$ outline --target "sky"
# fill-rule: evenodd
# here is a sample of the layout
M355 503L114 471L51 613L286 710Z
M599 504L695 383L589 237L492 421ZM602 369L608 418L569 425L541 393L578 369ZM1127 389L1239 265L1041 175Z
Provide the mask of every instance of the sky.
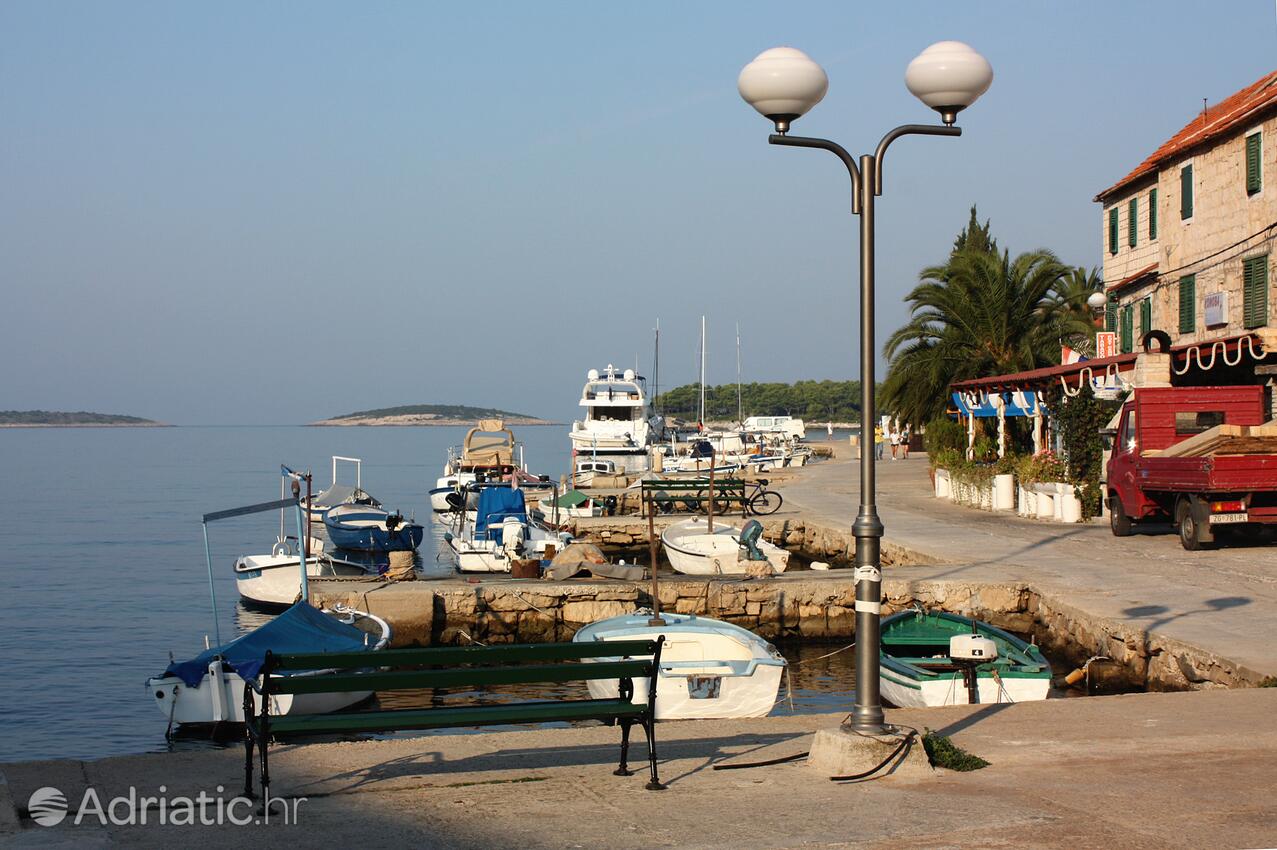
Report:
M902 84L905 65L931 42L964 40L988 57L996 74L991 90L960 118L961 138L906 137L890 149L877 211L878 343L908 318L905 297L923 267L943 261L973 202L1011 253L1047 247L1071 265L1099 265L1103 224L1093 195L1115 182L1202 109L1273 70L1277 25L1271 0L1216 2L571 3L285 2L172 3L0 1L0 363L0 409L87 410L138 415L176 424L291 424L373 407L421 403L489 405L564 420L573 418L586 371L612 363L651 372L655 324L661 323L661 385L695 382L700 316L708 317L708 382L734 382L738 322L744 381L858 378L857 231L846 172L827 152L768 146L769 124L738 97L736 75L757 53L776 45L799 47L827 69L829 94L792 132L835 139L854 153L870 151L892 126L934 120Z

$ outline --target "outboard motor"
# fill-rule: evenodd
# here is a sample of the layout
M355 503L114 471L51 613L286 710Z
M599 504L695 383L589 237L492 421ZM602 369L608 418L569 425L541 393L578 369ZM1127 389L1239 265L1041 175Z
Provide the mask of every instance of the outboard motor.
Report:
M607 516L615 516L619 502L615 495L609 495L604 499L605 507L605 512Z
M461 511L465 509L466 499L462 493L455 491L445 494L445 501L451 510L456 511Z
M767 557L761 550L759 544L763 531L763 525L758 520L750 520L743 525L738 542L744 551L747 560L754 561L767 561Z
M396 513L392 515L388 515L385 520L385 525L388 532L394 532L398 526L402 524L404 519L401 514Z
M523 521L516 517L507 517L501 524L501 548L507 559L513 561L522 557L524 546L526 529Z

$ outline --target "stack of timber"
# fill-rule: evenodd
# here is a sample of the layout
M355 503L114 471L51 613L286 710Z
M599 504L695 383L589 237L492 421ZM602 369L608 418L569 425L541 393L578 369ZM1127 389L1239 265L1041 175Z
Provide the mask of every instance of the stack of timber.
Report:
M1209 429L1164 449L1150 454L1162 457L1200 457L1223 455L1277 454L1277 420L1272 420L1262 425L1250 426L1223 424Z

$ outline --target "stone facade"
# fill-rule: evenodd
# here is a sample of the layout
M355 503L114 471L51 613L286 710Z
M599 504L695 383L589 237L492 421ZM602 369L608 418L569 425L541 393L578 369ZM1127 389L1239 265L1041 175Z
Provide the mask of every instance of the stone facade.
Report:
M1277 231L1267 229L1277 220L1277 110L1240 123L1227 135L1186 150L1158 165L1157 172L1102 198L1101 235L1106 286L1119 311L1115 328L1121 340L1121 311L1131 310L1132 347L1138 350L1141 333L1141 302L1148 300L1151 308L1151 329L1165 331L1176 345L1236 336L1254 328L1247 328L1243 313L1243 264L1247 258L1272 254ZM1247 186L1246 137L1260 133L1261 189L1250 193ZM1181 332L1179 299L1181 278L1194 276L1193 330ZM1222 323L1206 326L1204 304L1208 294L1223 293L1227 302ZM1277 286L1273 285L1276 255L1268 263L1266 325L1277 325ZM1192 216L1181 216L1181 171L1192 165ZM1137 203L1136 246L1130 247L1128 212L1131 199ZM1156 189L1157 236L1149 238L1150 193ZM1110 251L1110 212L1118 210L1117 252ZM1150 266L1156 266L1151 274L1135 277Z

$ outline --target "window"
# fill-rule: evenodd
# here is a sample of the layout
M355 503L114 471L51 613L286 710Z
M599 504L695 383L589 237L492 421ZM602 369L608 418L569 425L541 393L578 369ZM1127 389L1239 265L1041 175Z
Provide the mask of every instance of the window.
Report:
M1137 442L1136 423L1133 411L1128 411L1125 415L1122 421L1122 431L1120 440L1121 450L1124 453L1134 451L1137 446Z
M1143 299L1140 303L1140 340L1152 329L1151 314L1151 297Z
M1268 254L1246 259L1243 266L1243 325L1248 329L1264 326L1268 321Z
M1133 308L1129 305L1121 309L1120 320L1121 325L1120 336L1120 347L1122 353L1131 353L1133 349Z
M1157 200L1158 190L1155 188L1150 190L1148 202L1149 210L1148 216L1149 226L1148 235L1150 240L1157 239Z
M1193 167L1190 162L1182 168L1180 172L1181 212L1181 219L1186 220L1193 217L1194 200L1193 195Z
M1115 296L1110 296L1105 309L1105 331L1110 332L1116 332L1118 329L1118 304Z
M1181 436L1198 434L1225 423L1225 415L1223 411L1177 411L1175 415L1175 432L1177 436Z
M1119 213L1116 206L1109 210L1109 250L1110 254L1118 254L1118 217Z
M1137 246L1137 227L1138 211L1137 198L1132 198L1128 205L1128 243L1131 248Z
M1192 333L1195 329L1195 275L1188 275L1180 279L1178 297L1179 331L1182 334Z
M1261 157L1262 149L1261 132L1255 132L1245 138L1245 158L1246 172L1245 183L1247 195L1254 195L1262 189L1262 168Z

